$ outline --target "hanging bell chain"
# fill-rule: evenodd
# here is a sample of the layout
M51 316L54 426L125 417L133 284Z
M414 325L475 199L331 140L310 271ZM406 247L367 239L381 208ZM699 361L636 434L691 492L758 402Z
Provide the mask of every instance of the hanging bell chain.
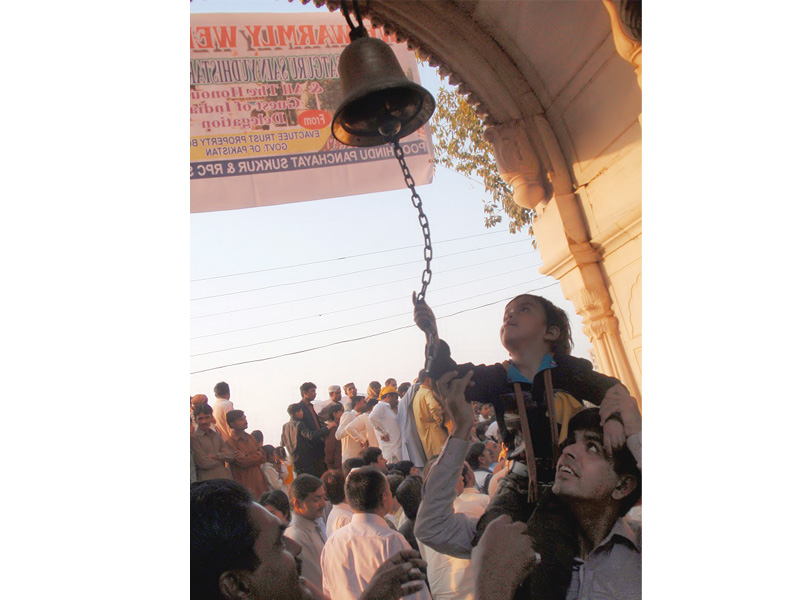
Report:
M431 265L432 257L432 247L428 220L422 208L422 201L415 189L415 183L410 171L405 161L404 153L398 139L393 139L394 153L401 167L407 187L411 190L412 194L411 199L413 204L417 209L419 213L419 222L423 232L424 240L424 256L426 265L421 278L422 286L421 290L417 296L418 301L424 300L425 294L432 277Z

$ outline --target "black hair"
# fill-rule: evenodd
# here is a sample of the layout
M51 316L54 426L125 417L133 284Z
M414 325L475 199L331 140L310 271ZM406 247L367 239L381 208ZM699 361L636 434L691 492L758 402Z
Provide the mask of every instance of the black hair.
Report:
M289 417L293 417L297 412L302 410L302 403L291 403L287 408L287 413L291 416Z
M292 482L290 487L291 497L296 500L303 501L309 496L317 491L323 484L319 478L309 474L299 474Z
M306 391L308 391L312 389L316 389L317 387L314 383L310 382L304 382L300 387L300 391L302 396Z
M510 301L509 304L522 297L528 297L538 302L542 307L545 313L547 329L554 326L560 329L559 337L556 340L550 341L550 347L554 354L570 355L573 345L570 323L566 312L547 299L543 297L530 294L521 294Z
M268 504L273 506L277 509L284 515L286 520L289 521L291 517L291 503L286 493L281 490L274 490L272 491L263 493L259 498L258 503L265 507Z
M264 445L262 449L263 449L267 457L268 458L276 453L276 449L274 446L267 444L269 445Z
M333 403L331 406L330 411L331 417L334 413L343 412L344 412L344 408L341 404L337 403Z
M345 501L345 478L343 474L339 469L325 471L321 478L325 491L325 495L331 503L335 505Z
M396 493L399 486L404 480L406 478L401 474L390 474L386 477L389 482L391 492L393 497L396 497Z
M638 467L635 458L628 447L625 445L612 453L612 461L614 470L617 475L630 475L635 479L636 485L633 491L620 501L619 514L624 515L641 499L641 471ZM591 431L603 436L599 408L588 408L579 412L570 419L568 426L568 432L566 440L560 444L560 451L574 441L576 432L581 431Z
M247 489L235 481L222 479L191 483L190 497L190 593L193 600L217 600L222 598L219 587L219 577L226 571L240 569L252 571L258 567L259 562L253 548L259 531L249 518L249 513L253 500Z
M365 412L368 412L378 404L379 400L377 397L372 397L367 400L367 402Z
M229 385L224 381L216 384L214 388L214 393L216 397L228 396L230 393Z
M484 443L480 442L475 442L470 445L465 458L466 461L473 470L480 468L479 459L483 453L486 447Z
M412 520L416 519L417 514L422 498L422 479L418 476L408 476L397 488L396 496L398 503L402 506L404 513L408 519Z
M395 464L395 468L400 471L401 471L404 476L407 477L410 475L411 470L416 465L410 460L402 460Z
M342 467L343 473L346 478L353 469L365 466L365 463L363 459L359 457L354 457L347 459L343 462Z
M263 432L260 430L252 430L251 434L258 442L260 439L260 445L263 444L264 436L263 437Z
M229 426L235 421L240 419L244 417L245 415L244 411L236 409L226 412L226 421Z
M364 462L367 467L378 462L378 457L382 455L381 449L376 447L369 447L361 451L360 456Z
M411 386L411 382L404 382L399 385L398 389L398 393L400 397L403 397L407 391Z
M209 414L213 414L213 410L212 407L205 403L199 405L194 409L193 413L196 419L199 415Z
M355 510L361 512L372 512L381 506L385 490L385 476L375 467L366 466L352 471L347 478L345 487L348 504Z

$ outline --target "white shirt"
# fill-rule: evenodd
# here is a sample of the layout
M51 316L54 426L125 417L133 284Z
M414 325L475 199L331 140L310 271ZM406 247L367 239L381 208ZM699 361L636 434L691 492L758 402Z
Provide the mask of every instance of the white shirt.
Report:
M419 548L423 558L428 564L427 573L432 595L437 600L473 600L475 585L475 573L472 568L470 559L458 558L438 552L418 541ZM455 499L453 506L456 513L461 513L477 519L483 515L490 500L488 495L482 494L474 487L465 489L463 493Z
M385 401L379 401L370 414L369 419L373 426L378 436L378 443L384 457L388 463L395 463L402 460L401 439L401 433L399 419L397 414L391 407L390 403ZM390 437L388 441L384 441L381 436L386 436Z
M342 441L342 463L350 458L354 458L358 457L362 448L357 438L345 432L345 428L360 414L356 411L352 410L344 413L341 418L335 434L336 439Z
M351 522L353 511L347 503L344 501L333 506L326 520L326 535L329 539L333 533Z
M345 433L351 436L360 443L367 442L370 447L379 447L377 436L371 422L370 422L368 413L362 413L350 422L345 428ZM344 461L344 452L343 459Z
M381 564L397 552L411 547L402 535L390 529L383 518L370 513L355 513L350 523L332 534L326 543L322 552L323 592L331 598L338 600L356 600L366 588L370 580ZM420 591L403 597L417 600L432 600L428 589L424 588Z

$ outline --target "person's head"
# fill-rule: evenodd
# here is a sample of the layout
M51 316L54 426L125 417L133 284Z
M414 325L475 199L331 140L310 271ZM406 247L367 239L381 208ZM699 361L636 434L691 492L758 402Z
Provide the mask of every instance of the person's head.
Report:
M368 386L367 394L368 398L378 398L381 388L380 382L376 381L371 381Z
M342 465L342 469L344 477L346 478L352 470L366 465L361 457L352 457L344 461Z
M292 506L294 513L298 514L310 520L314 520L322 516L325 505L325 495L322 481L318 478L308 474L301 474L292 481L291 488L291 494Z
M364 412L368 413L371 412L374 407L378 404L379 400L377 396L369 398L368 397L366 404Z
M400 397L403 397L411 386L411 382L404 382L399 385L398 389L398 393Z
M341 418L344 413L344 407L340 404L334 404L330 410L330 420L334 421L338 424Z
M398 487L396 493L396 499L403 509L404 513L408 519L412 520L416 519L417 514L422 497L422 481L421 477L415 476L410 476L403 480Z
M302 403L298 402L299 403L294 403L290 404L287 408L287 412L292 419L301 420L303 415L303 407Z
M345 501L345 477L339 469L326 471L322 476L321 480L323 484L325 495L333 506Z
M353 406L351 408L360 414L366 411L367 404L367 400L365 396L359 395L355 395L352 400Z
M466 459L467 464L474 470L482 468L484 469L488 467L492 462L491 454L486 447L484 443L480 442L473 442L470 446L467 452Z
M412 461L408 460L402 460L395 464L397 470L401 471L405 478L411 475L418 475L418 470Z
M389 378L385 381L384 386L387 387L392 387L397 388L397 382L395 378Z
M199 406L208 403L208 399L206 395L202 394L198 394L191 397L190 401L191 407L193 411Z
M268 462L274 464L277 460L277 455L276 448L271 445L263 445L263 449ZM253 431L253 436L255 433Z
M259 498L258 502L274 515L280 519L282 523L288 524L291 519L291 506L290 501L286 493L281 490L274 490L272 491L263 493Z
M463 466L461 475L459 485L457 485L457 494L460 495L466 488L470 488L475 487L476 479L473 471L469 464L465 462Z
M380 394L380 400L389 403L393 410L398 406L399 395L395 387L391 386L386 386L381 389Z
M258 443L261 447L263 445L264 439L263 432L259 430L254 430L250 433L253 437Z
M383 457L381 449L376 447L369 447L361 451L360 455L366 466L371 466L376 468L384 474L388 472L387 463L386 459Z
M393 502L393 510L400 506L398 505L396 500L397 490L400 484L404 481L405 477L401 474L393 474L391 473L387 475L387 480L389 484Z
M561 444L561 455L558 461L553 493L570 505L615 506L620 516L628 512L641 497L641 473L630 450L625 446L609 455L604 448L603 432L598 408L589 408L579 412L569 420L567 439Z
M485 419L490 419L494 414L494 409L492 403L485 403L480 406L479 410L479 414Z
M341 390L340 386L336 385L332 385L328 387L328 392L330 400L337 403L341 402L342 396Z
M242 410L234 409L226 413L226 420L229 427L233 430L239 432L244 432L248 426L247 420L245 414Z
M388 481L383 473L373 467L365 466L351 471L347 478L345 487L347 502L354 512L363 513L373 513L382 517L391 510L393 502Z
M300 386L301 400L312 402L316 397L316 385L311 382L305 382Z
M280 446L276 448L276 453L277 455L280 459L286 461L287 457L286 451L284 446Z
M349 382L343 385L343 389L345 394L352 400L353 397L357 395L357 388L353 382Z
M201 404L194 409L195 422L201 431L207 431L210 429L213 422L213 409L207 404Z
M240 484L231 480L217 479L190 484L190 594L193 600L239 600L243 598L262 600L277 598L296 600L307 597L300 583L295 558L300 553L300 546L295 542L282 536L286 525L253 500L247 490Z
M502 450L501 445L490 438L485 438L487 439L483 442L490 456L490 460L489 464L493 464L499 460L499 456Z
M229 385L225 382L220 382L215 385L214 390L215 397L223 399L230 399L230 392Z
M506 305L500 333L501 341L504 347L511 352L528 347L532 344L543 344L554 354L570 354L573 345L568 317L564 311L545 298L528 294L524 294L514 298Z

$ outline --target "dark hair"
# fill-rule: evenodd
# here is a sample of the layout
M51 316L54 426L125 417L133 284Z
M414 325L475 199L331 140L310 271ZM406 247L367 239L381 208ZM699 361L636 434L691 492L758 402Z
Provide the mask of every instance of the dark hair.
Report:
M323 485L321 479L309 474L299 474L292 482L290 489L292 498L300 501L304 501L309 496L318 490Z
M229 385L224 381L216 384L214 388L214 392L215 396L220 397L229 395L230 393Z
M252 430L251 434L259 443L259 445L263 445L264 438L263 433L262 431L258 430Z
M337 403L333 403L331 406L330 411L329 411L331 416L332 416L336 413L340 412L344 412L344 408L341 404Z
M343 462L342 467L343 473L345 477L354 469L361 467L366 465L363 459L359 457L354 457L347 459Z
M265 507L268 504L273 506L281 512L287 521L289 521L291 516L291 503L286 493L281 490L275 490L263 493L259 498L258 503Z
M396 493L399 486L404 480L406 478L401 474L390 474L386 477L389 482L391 492L393 497L396 497Z
M399 385L398 389L398 393L400 397L404 396L407 391L411 386L411 382L404 382Z
M253 549L259 531L250 520L249 515L253 500L249 492L240 484L231 480L215 479L190 484L190 593L193 600L216 600L222 598L219 587L219 577L226 571L240 569L252 571L258 567L259 561Z
M642 42L642 0L622 0L620 8L620 16L623 23L630 31L635 41Z
M263 446L263 449L268 459L276 453L276 448L273 446L268 444Z
M486 437L486 431L490 425L495 421L493 420L484 421L477 423L475 433L479 440L484 441Z
M404 477L409 477L411 469L415 466L412 460L402 460L395 464L395 468L403 473Z
M331 503L335 505L345 501L345 477L341 471L337 469L335 470L329 470L324 473L321 478L325 491L325 495Z
M641 499L641 471L638 467L635 458L628 447L625 445L613 453L612 458L614 471L618 475L630 475L635 479L636 485L633 491L620 501L619 516L624 515ZM568 434L566 440L560 444L560 451L573 442L577 431L591 431L603 436L599 408L588 408L579 412L570 419L568 426Z
M226 421L229 426L235 421L240 419L244 417L245 415L244 411L236 409L226 412Z
M300 391L302 396L306 391L308 391L312 389L316 389L317 386L314 383L310 382L304 382L300 387Z
M550 342L550 347L554 354L570 355L573 345L571 331L571 327L566 312L562 309L556 306L550 301L543 297L529 294L522 294L511 300L511 302L523 297L531 298L540 304L545 312L547 328L554 326L559 328L560 334L558 338Z
M366 466L352 471L347 478L345 487L348 504L355 510L361 512L372 512L382 504L386 478L377 468Z
M302 403L291 403L287 408L287 412L292 418L297 412L302 410Z
M376 447L369 447L361 451L360 456L364 462L367 467L378 462L378 457L382 455L381 449Z
M194 409L193 413L196 419L199 415L209 414L213 414L213 410L212 407L205 403L199 405Z
M367 400L365 412L367 412L373 408L378 404L379 400L377 397L372 397Z
M480 442L473 442L469 447L465 459L466 461L472 469L476 469L480 468L479 459L483 453L486 447L484 443Z
M384 384L384 386L388 386L387 387L391 384L388 382L393 381L394 381L396 385L396 379L394 378L387 378L387 379Z
M404 513L408 519L412 520L416 519L417 514L422 498L422 478L418 476L409 476L399 485L396 492L396 496L398 503L402 506Z

